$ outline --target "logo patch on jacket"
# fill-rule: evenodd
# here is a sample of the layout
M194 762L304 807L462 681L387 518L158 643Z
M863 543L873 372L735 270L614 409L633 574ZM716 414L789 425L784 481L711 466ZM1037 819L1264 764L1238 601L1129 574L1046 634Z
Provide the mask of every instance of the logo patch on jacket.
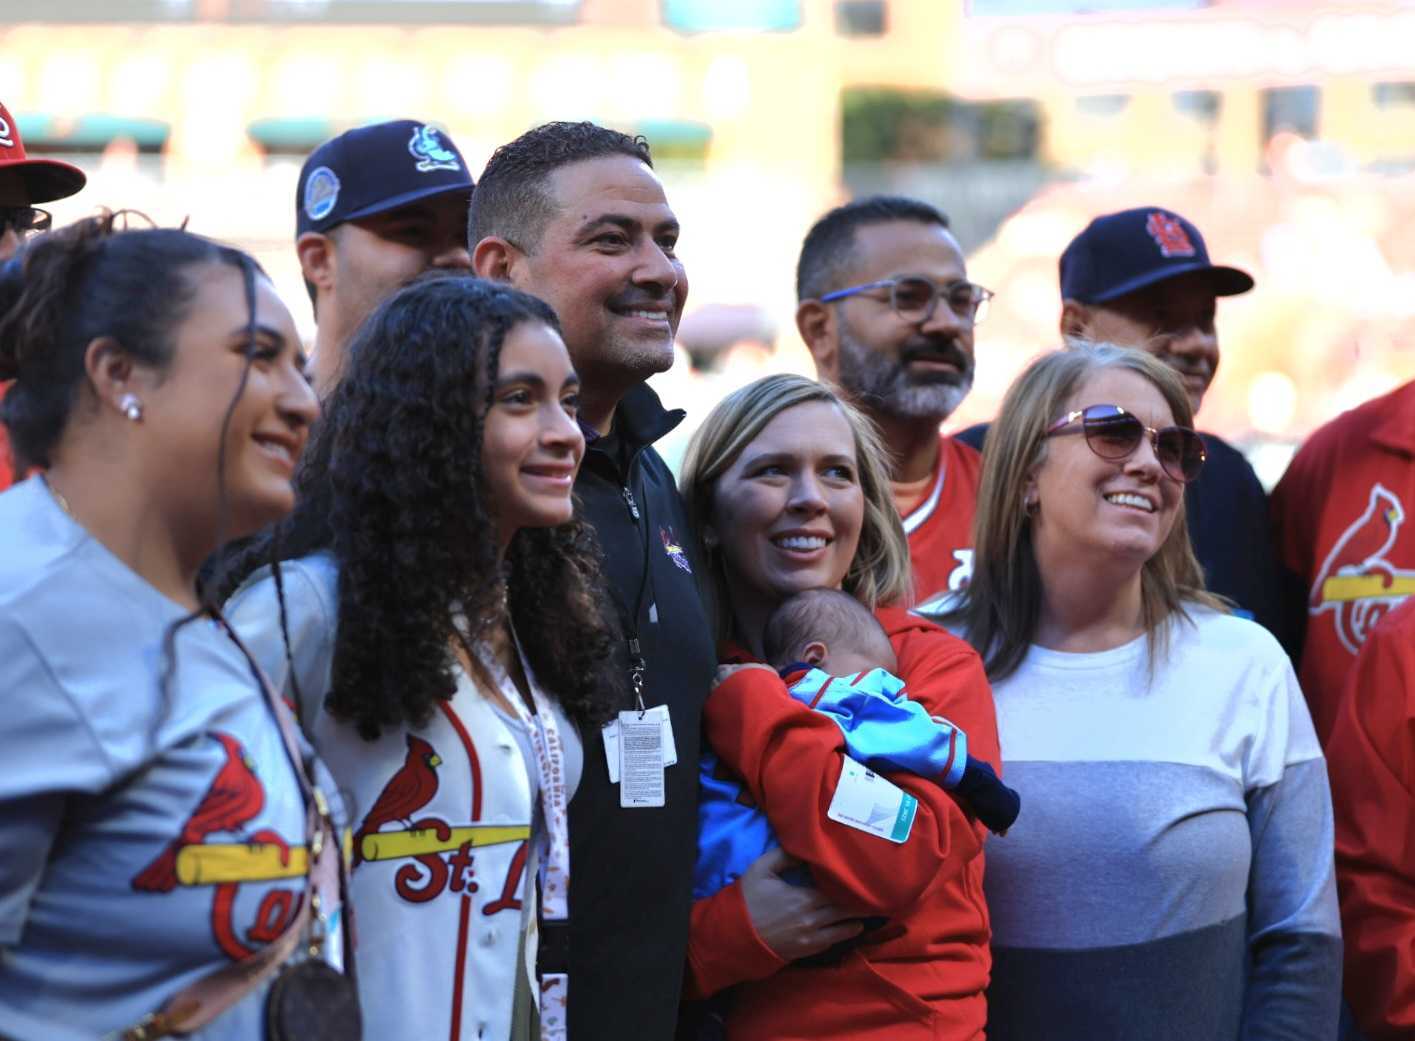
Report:
M677 541L671 526L666 528L660 528L660 535L664 550L676 566L686 573L692 574L692 570L685 551Z
M1388 559L1407 514L1405 507L1392 491L1377 482L1371 489L1365 511L1337 538L1312 587L1309 598L1309 612L1314 619L1325 613L1332 614L1338 638L1345 649L1353 655L1358 653L1368 633L1383 616L1415 591L1415 572L1397 567Z

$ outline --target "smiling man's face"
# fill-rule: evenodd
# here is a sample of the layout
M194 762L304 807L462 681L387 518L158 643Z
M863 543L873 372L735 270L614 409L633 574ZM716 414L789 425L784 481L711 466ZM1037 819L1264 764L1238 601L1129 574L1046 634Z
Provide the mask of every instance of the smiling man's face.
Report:
M971 319L957 316L942 298L924 322L907 322L894 311L888 288L859 293L831 305L837 309L835 369L821 374L839 384L855 402L875 414L939 422L950 415L971 389L974 367L974 328ZM920 275L943 287L966 281L965 261L955 238L941 225L901 220L863 226L856 231L848 282L853 285Z
M545 300L557 312L571 357L586 386L629 386L672 366L674 339L689 288L683 266L675 252L680 227L657 177L648 165L630 156L616 155L568 164L552 173L547 186L556 209L536 244L526 244L525 263L516 267L512 280L516 286Z

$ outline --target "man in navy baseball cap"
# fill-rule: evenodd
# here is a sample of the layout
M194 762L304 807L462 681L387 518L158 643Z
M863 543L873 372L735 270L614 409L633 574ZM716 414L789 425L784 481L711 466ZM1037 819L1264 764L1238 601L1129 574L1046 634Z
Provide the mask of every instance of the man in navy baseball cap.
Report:
M1059 265L1062 306L1059 329L1065 337L1110 342L1147 351L1177 370L1196 414L1220 359L1216 321L1217 297L1243 294L1254 287L1252 276L1237 268L1212 264L1200 230L1182 215L1151 205L1096 217L1064 250ZM1239 451L1212 433L1202 433L1208 459L1199 479L1184 489L1189 533L1210 589L1233 600L1239 610L1277 632L1280 628L1277 564L1269 530L1266 493L1249 463Z
M1240 269L1212 264L1199 228L1180 215L1158 207L1142 207L1096 217L1067 247L1060 258L1063 335L1141 347L1167 363L1180 374L1196 413L1219 363L1215 317L1217 297L1241 294L1253 288L1253 279Z
M297 249L303 275L314 305L317 328L311 367L317 389L323 396L338 382L344 346L362 320L389 295L427 270L438 268L471 270L464 229L474 180L453 141L433 126L411 120L396 120L353 129L321 145L303 164L296 192Z

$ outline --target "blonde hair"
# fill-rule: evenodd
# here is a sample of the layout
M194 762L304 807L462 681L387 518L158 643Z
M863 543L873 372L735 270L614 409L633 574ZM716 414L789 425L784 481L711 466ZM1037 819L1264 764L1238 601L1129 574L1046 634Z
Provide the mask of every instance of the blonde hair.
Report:
M812 402L827 402L838 409L851 431L864 503L864 516L857 550L843 581L843 589L872 610L880 604L907 603L912 595L912 576L907 539L892 499L886 450L871 421L821 383L791 373L766 376L728 395L712 410L689 442L679 482L692 525L702 534L711 524L717 480L775 417L795 406ZM731 601L720 548L706 548L716 602L719 637L732 632Z
M974 565L972 577L957 606L943 617L946 622L961 623L966 638L983 657L988 677L995 682L1014 672L1037 634L1042 598L1041 580L1030 537L1030 518L1024 506L1027 483L1046 457L1048 427L1059 417L1083 381L1100 371L1119 369L1134 372L1152 384L1165 399L1177 425L1192 426L1192 409L1180 380L1169 367L1148 354L1111 344L1072 340L1066 348L1040 356L1011 385L987 437L982 478L974 517ZM1189 540L1185 511L1181 508L1166 540L1141 569L1142 616L1153 663L1165 648L1164 622L1175 613L1187 619L1186 602L1226 611L1225 602L1204 590L1204 577Z

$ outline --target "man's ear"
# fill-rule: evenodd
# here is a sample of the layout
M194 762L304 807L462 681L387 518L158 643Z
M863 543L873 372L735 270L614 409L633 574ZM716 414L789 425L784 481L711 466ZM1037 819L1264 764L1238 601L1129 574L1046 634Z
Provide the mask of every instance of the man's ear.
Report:
M309 231L302 234L297 238L296 247L303 279L314 286L318 292L327 293L332 290L335 282L335 245L333 239L325 233Z
M839 368L839 354L836 309L815 299L808 299L800 302L796 313L796 324L800 335L815 363L818 377L821 381L838 382Z
M519 249L507 240L498 236L487 236L476 243L471 252L472 265L474 274L480 278L506 283L514 283L513 275L523 256Z
M1092 314L1089 306L1072 299L1064 299L1059 324L1059 331L1063 339L1086 339Z
M823 641L812 641L803 647L801 659L804 663L814 666L819 666L828 657L828 647Z

